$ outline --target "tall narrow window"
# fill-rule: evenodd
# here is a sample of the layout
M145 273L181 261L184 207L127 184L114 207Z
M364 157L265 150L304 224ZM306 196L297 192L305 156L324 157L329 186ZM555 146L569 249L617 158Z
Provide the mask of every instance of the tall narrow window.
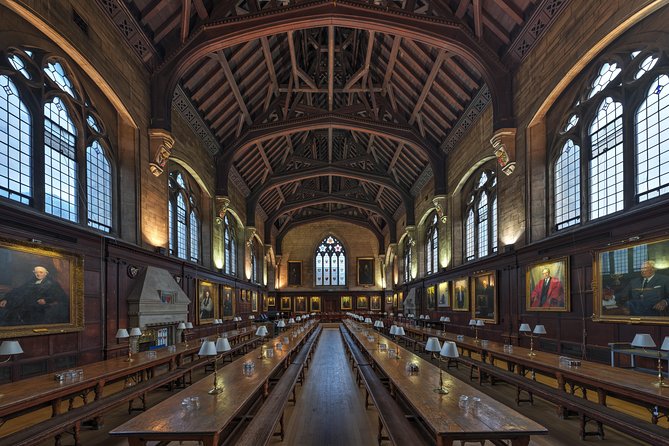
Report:
M331 235L329 235L322 240L317 247L314 254L315 282L315 286L342 286L346 285L346 253L344 247L338 239Z
M259 283L259 261L258 244L256 239L252 237L250 244L251 273L251 280L256 283Z
M168 182L169 190L169 203L168 210L169 216L170 254L186 260L199 262L200 221L198 217L197 198L198 193L192 184L193 182L190 178L186 178L185 174L178 170L174 170L170 174Z
M576 145L570 138L563 146L560 154L554 166L555 208L555 219L557 230L562 229L580 223L580 147Z
M403 254L403 264L404 278L404 282L411 282L412 278L411 270L413 257L412 252L414 242L408 236L405 237Z
M7 76L0 76L0 197L8 198L24 204L30 204L32 196L31 180L32 176L31 125L31 115L23 102L16 87Z
M44 128L45 212L74 222L78 222L78 196L76 147L77 143L77 131L62 100L58 97L54 97L51 102L45 103L44 112L45 119Z
M236 275L237 271L237 245L236 232L234 222L228 213L226 213L224 219L224 273L231 275Z
M597 114L591 125L589 134L591 143L590 176L590 219L600 218L623 209L623 149L622 104L613 100L610 96L602 101Z
M431 221L426 230L425 252L426 260L426 275L437 273L439 268L438 265L438 221L436 213L433 216Z
M468 195L464 212L466 219L463 224L465 237L464 255L467 262L479 258L484 257L497 252L497 209L496 176L494 170L486 169L472 176L474 180L471 184L471 191Z
M88 208L88 225L105 232L110 232L112 225L112 199L111 192L112 188L111 167L102 147L96 139L86 150Z

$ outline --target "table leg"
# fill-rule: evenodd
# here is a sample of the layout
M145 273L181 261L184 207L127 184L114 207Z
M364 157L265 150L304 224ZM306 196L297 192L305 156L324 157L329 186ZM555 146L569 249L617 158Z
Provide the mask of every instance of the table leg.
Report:
M514 446L526 446L529 444L530 438L529 436L523 436L521 437L513 438L511 441L511 445Z
M146 443L143 439L134 437L128 437L128 440L129 446L144 446L147 444Z
M597 389L598 400L599 404L606 406L606 397L607 395L604 389L598 388L600 389Z
M437 435L436 438L436 446L452 446L453 444L453 440L449 438L443 436Z

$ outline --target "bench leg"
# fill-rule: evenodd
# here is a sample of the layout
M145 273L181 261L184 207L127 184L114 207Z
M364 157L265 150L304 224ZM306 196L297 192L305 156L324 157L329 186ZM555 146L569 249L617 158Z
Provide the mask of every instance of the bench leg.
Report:
M369 392L366 388L365 393L365 409L368 409L369 405Z

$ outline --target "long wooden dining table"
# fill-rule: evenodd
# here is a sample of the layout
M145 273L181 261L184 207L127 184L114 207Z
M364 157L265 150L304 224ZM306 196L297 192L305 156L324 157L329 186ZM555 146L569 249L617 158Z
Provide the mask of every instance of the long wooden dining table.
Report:
M222 434L231 423L242 414L244 409L261 395L267 395L270 379L278 374L279 370L286 367L293 355L305 341L317 324L314 319L295 326L236 360L234 366L228 366L218 371L216 378L217 385L223 389L219 394L209 394L214 384L214 375L208 375L185 389L110 431L110 435L127 438L130 446L145 445L147 441L200 441L206 446L218 445ZM250 361L254 363L254 369L245 374L242 365ZM264 352L269 348L273 352L270 357ZM281 349L275 348L278 342L282 342ZM194 397L199 403L193 404Z
M358 344L373 362L380 372L389 379L392 394L399 394L411 407L413 412L427 427L432 433L438 446L452 445L454 441L510 440L513 446L527 446L532 435L544 435L548 433L546 428L446 372L442 372L443 386L449 393L443 394L434 391L440 384L440 369L434 364L409 351L391 340L381 337L361 324L348 320L345 324ZM409 373L406 369L406 363L414 364L418 369L418 373ZM399 358L389 351L399 351Z

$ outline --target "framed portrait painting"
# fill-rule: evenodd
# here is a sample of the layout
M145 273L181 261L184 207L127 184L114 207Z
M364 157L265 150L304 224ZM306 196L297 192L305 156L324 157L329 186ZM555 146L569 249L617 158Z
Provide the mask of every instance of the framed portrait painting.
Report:
M302 282L302 261L288 261L288 286L301 286Z
M321 297L319 296L312 296L310 299L310 312L320 312L321 310Z
M343 310L352 310L352 297L350 296L341 296L340 301L340 309Z
M436 291L436 286L435 285L431 285L426 288L426 305L428 310L434 310L436 307L436 299L435 295Z
M290 311L291 309L291 298L286 296L282 297L281 296L280 305L280 310L283 311Z
M0 307L0 338L81 331L84 323L83 292L83 256L58 249L0 239Z
M442 282L438 284L437 291L437 307L440 308L450 307L449 283L450 282Z
M221 317L223 319L232 319L235 314L235 307L234 290L230 287L224 286L222 290L221 301L221 306L222 310Z
M367 296L357 296L356 303L356 309L369 309L369 300Z
M218 285L207 281L198 281L198 288L197 301L198 315L197 324L204 324L213 323L214 319L218 319Z
M275 307L276 305L275 297L274 296L271 296L267 297L267 306L270 307Z
M254 312L258 312L258 292L254 290L254 291L251 292L251 311Z
M636 323L669 324L669 239L652 239L641 243L637 242L619 246L614 249L596 250L593 271L594 316L592 320L601 321Z
M370 257L357 258L357 280L358 285L365 286L370 286L374 285L374 259Z
M566 312L570 310L569 277L569 267L568 258L564 257L562 258L543 262L527 266L526 277L526 311L549 311Z
M453 281L453 302L452 309L455 311L469 311L469 278L463 277L464 278L459 278Z
M375 295L370 297L370 309L373 311L381 311L381 306L382 308L381 301L381 296L380 296Z
M475 274L472 279L472 302L473 300L472 313L474 319L480 319L492 323L498 323L496 276L495 271Z
M296 296L295 299L294 303L295 307L295 312L298 313L306 313L307 311L306 297L302 296Z

